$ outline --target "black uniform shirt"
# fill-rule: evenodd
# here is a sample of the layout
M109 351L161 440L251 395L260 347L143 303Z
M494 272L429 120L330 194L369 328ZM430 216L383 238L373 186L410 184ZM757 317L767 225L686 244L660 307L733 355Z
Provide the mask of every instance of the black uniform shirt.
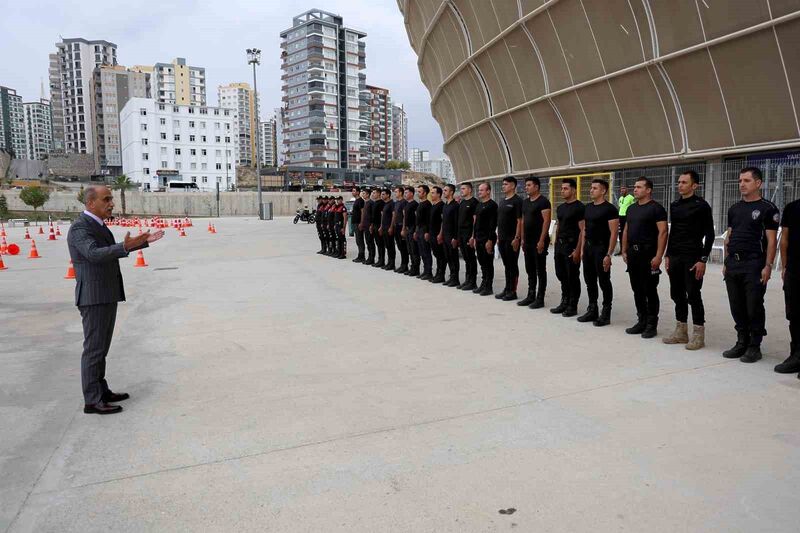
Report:
M416 228L416 212L418 204L416 200L412 200L410 201L406 201L406 204L404 208L404 217L406 228L410 230Z
M362 210L365 204L364 200L360 196L355 199L352 210L353 223L357 225L361 222Z
M374 202L370 199L365 201L364 207L362 211L362 215L361 219L364 226L367 230L372 223L373 209Z
M467 236L471 236L473 232L473 218L476 208L479 203L476 198L473 197L469 199L464 199L459 203L458 220L458 233Z
M323 204L321 203L317 205L315 219L315 223L317 226L321 226L322 224L323 210Z
M508 241L513 240L516 235L516 228L518 219L522 217L522 200L518 195L514 194L510 199L504 197L498 204L498 216L497 231L499 240Z
M416 212L417 228L421 230L424 233L429 231L430 220L431 212L431 203L427 199L419 203Z
M385 203L382 199L379 199L375 201L374 200L373 204L371 220L371 224L375 225L376 227L381 225L381 218L383 210Z
M642 205L637 202L633 204L628 208L627 213L626 227L628 232L628 244L657 246L659 233L657 223L667 221L667 214L664 208L657 202L652 200L644 205Z
M611 235L609 225L609 221L619 219L618 209L609 202L605 201L598 205L591 203L586 204L584 217L585 223L585 234L586 242L603 246L608 247Z
M443 214L444 202L440 201L436 204L431 204L431 210L429 227L429 231L431 235L431 238L435 238L440 232L442 226Z
M688 199L681 198L671 203L670 208L671 223L666 256L695 258L708 257L711 252L715 237L712 210L709 204L702 198L692 194Z
M525 239L527 243L538 243L541 234L544 221L542 211L551 209L550 200L541 195L535 200L525 199L522 204L523 224Z
M780 220L779 210L771 201L761 199L749 202L741 200L728 209L728 226L731 230L728 243L728 253L751 254L766 254L767 245L766 230L777 230Z
M394 210L397 215L395 219L395 226L403 226L405 207L407 203L406 199L402 199L394 202Z
M455 200L451 200L449 203L443 204L442 225L444 237L449 240L457 237L459 209L459 205Z
M558 222L557 237L560 241L577 242L580 235L580 229L579 222L584 220L585 210L584 204L578 200L568 203L563 203L557 207L556 213Z
M393 213L395 206L395 202L392 200L388 200L384 205L381 217L381 222L380 226L384 229L388 229L391 225Z
M788 245L788 256L784 267L796 277L800 272L800 200L796 200L786 205L784 209L781 225L784 228L790 229Z
M491 199L485 202L479 202L475 212L474 238L478 241L484 241L489 240L496 242L497 239L496 234L498 215L498 206L496 202Z

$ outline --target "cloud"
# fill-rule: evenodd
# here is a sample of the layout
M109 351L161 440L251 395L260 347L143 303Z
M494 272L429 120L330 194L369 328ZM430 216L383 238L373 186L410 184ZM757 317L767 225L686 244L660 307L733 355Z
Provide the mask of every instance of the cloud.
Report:
M280 105L280 31L291 27L293 16L316 7L341 15L346 25L366 32L367 83L390 89L394 101L403 104L409 116L409 146L430 149L434 157L441 153L442 136L438 125L431 115L429 93L420 80L416 55L410 47L402 17L395 0L328 0L318 3L236 0L209 2L186 0L163 2L128 0L35 2L15 3L15 9L4 12L0 25L0 84L15 88L26 101L38 99L42 79L48 96L48 54L53 53L59 36L109 40L117 44L119 62L127 66L169 61L175 57L185 57L189 64L207 68L209 104L217 105L217 86L231 82L252 81L252 72L246 61L245 48L256 47L262 49L262 66L257 70L263 115Z

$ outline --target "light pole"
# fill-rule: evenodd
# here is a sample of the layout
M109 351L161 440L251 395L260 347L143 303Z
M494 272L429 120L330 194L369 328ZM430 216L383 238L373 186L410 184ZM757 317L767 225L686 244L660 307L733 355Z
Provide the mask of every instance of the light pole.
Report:
M260 125L258 105L257 80L256 73L256 65L260 65L260 57L261 51L256 48L246 49L249 64L253 65L253 82L254 88L253 92L256 129L255 133L256 137L256 175L258 199L258 211L259 219L263 220L262 197L262 190L260 174Z

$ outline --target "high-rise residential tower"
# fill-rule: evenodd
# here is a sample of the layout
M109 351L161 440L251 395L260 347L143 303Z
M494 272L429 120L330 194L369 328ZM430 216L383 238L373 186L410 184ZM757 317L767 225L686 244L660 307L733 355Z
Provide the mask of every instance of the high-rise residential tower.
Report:
M238 154L239 159L235 164L246 166L255 166L257 145L258 139L256 133L259 122L256 113L256 104L253 90L248 83L233 83L218 87L219 108L232 109L236 112L236 123Z
M27 102L23 104L25 121L25 131L27 147L27 158L31 160L44 160L53 148L51 107L49 101L44 98L37 102Z
M278 166L278 153L276 125L276 119L273 117L268 120L261 122L261 141L262 145L261 160L262 167L273 167Z
M93 114L95 137L95 159L97 168L104 173L114 175L122 172L122 158L121 137L119 119L120 112L130 98L151 98L151 79L149 73L134 71L118 65L106 65L94 70Z
M360 91L365 88L365 75L361 72L365 67L365 33L345 27L341 16L316 9L294 16L292 27L281 32L283 96L284 109L283 132L288 165L325 167L362 168L361 152L363 141L361 137Z
M388 89L366 85L365 95L368 115L367 132L367 142L365 148L365 165L370 168L382 168L388 160L392 159L393 147L393 129L392 122L393 118L391 97Z
M391 159L399 161L409 161L408 146L408 118L403 106L394 104L392 107L392 124L393 132L392 155Z
M95 134L92 116L92 96L94 89L94 70L99 67L117 65L117 45L103 40L88 40L80 38L67 38L56 44L57 52L50 55L50 64L49 73L53 119L53 135L56 150L71 153L95 153Z
M18 159L25 159L28 157L23 104L21 96L17 95L16 90L9 88L0 86L0 147L11 153Z
M171 63L157 63L153 66L133 66L132 70L151 74L152 92L152 97L159 102L181 105L203 106L207 104L205 68L186 65L186 58L174 58Z

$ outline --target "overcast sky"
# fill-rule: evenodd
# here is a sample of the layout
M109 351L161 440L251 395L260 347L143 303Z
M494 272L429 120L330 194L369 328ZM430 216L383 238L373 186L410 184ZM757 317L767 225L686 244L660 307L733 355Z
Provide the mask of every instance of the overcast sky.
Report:
M409 117L409 146L430 149L432 157L440 157L442 140L440 129L430 113L430 95L420 80L415 54L411 48L396 0L321 0L317 2L264 0L223 0L219 1L173 0L162 2L139 0L83 0L33 1L13 2L13 9L2 9L0 20L0 84L16 89L25 101L38 100L42 79L48 99L48 54L54 52L59 36L106 40L116 43L119 63L126 66L170 61L175 57L185 57L190 65L207 68L209 105L218 105L217 86L231 82L252 81L252 74L246 61L245 48L254 47L262 49L262 64L257 75L261 95L262 115L280 105L280 31L290 27L294 16L314 7L342 15L345 25L366 32L367 83L389 89L394 102L404 104Z

